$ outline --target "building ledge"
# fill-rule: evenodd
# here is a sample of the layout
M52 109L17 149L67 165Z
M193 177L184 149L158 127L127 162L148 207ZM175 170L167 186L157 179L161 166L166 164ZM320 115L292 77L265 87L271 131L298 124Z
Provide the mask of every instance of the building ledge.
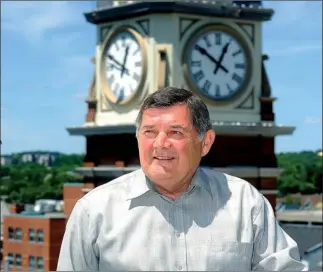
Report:
M97 25L106 22L110 22L118 20L125 19L152 14L165 13L169 14L173 13L186 14L191 14L204 16L232 18L259 21L265 21L270 20L274 12L272 9L263 8L259 6L255 7L250 7L246 6L244 7L236 5L216 5L211 3L211 1L207 2L198 3L195 1L183 1L169 0L165 1L146 1L138 2L134 1L132 4L122 5L96 10L83 14L88 22Z
M5 215L8 217L19 217L39 219L65 219L66 217L64 213L29 213L17 213L19 214L15 214Z
M279 168L268 168L246 167L227 167L225 168L212 168L215 170L234 176L248 178L256 178L261 177L265 178L272 177L277 177L284 171ZM73 170L77 173L87 177L107 177L107 176L116 178L120 176L131 172L140 169L140 166L121 167L109 166L105 166L101 166L93 167L80 167Z
M290 135L294 133L295 127L289 126L278 125L273 122L258 122L260 123L252 122L229 122L213 122L213 129L216 131L217 135L233 135L254 136L261 135L265 137L274 137L280 135ZM110 125L101 126L95 125L85 125L70 127L66 128L70 135L77 136L109 135L110 134L135 134L136 128L134 124Z
M93 188L83 188L81 189L83 193L87 193L91 191Z
M322 223L322 210L297 210L293 211L285 211L277 212L276 215L278 221L289 222L305 222L312 223L310 222L317 223Z

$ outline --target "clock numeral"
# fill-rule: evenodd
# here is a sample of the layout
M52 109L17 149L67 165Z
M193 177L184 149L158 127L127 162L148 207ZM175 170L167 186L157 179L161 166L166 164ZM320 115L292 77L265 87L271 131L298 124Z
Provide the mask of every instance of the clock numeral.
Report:
M109 71L111 68L111 70L115 68L115 65L112 63L107 63L106 67Z
M113 88L113 93L117 95L118 91L119 91L119 87L120 87L119 83L116 83Z
M119 46L117 42L114 43L115 46L117 51L119 51L120 47L119 49Z
M138 45L137 49L133 52L133 56L134 56L140 52L140 46Z
M203 71L199 70L199 71L193 74L193 76L196 82L198 82L202 79L203 79L205 75L204 75Z
M125 47L126 45L126 37L124 36L121 37L122 41L122 47Z
M242 82L242 78L240 76L235 73L232 75L232 79L235 81L240 85Z
M133 92L133 88L131 84L128 84L128 89L131 91L129 92Z
M217 97L221 97L220 85L217 84L215 87L215 96Z
M230 86L229 84L226 84L227 89L228 89L230 93L231 95L234 91Z
M208 38L209 37L205 35L203 38L203 40L204 40L206 45L207 45L208 48L211 47L211 44Z
M209 80L206 80L202 88L203 92L208 93L211 86L211 84Z
M245 64L243 63L236 63L235 66L236 69L245 69Z
M118 93L117 98L116 104L117 102L117 104L124 100L124 88L122 88Z
M142 61L138 61L136 62L135 63L136 68L137 67L141 67L142 65Z
M108 80L111 86L113 84L115 80L115 76L114 75L110 75L108 78Z
M139 82L140 78L140 77L137 73L133 73L133 79L138 82Z
M221 36L222 38L221 33L215 33L215 44L217 45L221 45Z
M240 49L238 50L231 55L234 57L235 57L241 53L242 53L242 50Z
M201 67L201 60L197 61L192 61L191 64L192 67Z

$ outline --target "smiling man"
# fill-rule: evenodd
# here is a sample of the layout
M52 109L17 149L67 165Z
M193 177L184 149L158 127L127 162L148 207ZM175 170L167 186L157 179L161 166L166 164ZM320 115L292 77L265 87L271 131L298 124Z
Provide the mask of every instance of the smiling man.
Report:
M274 213L267 199L246 181L214 170L204 169L199 166L202 157L208 153L215 139L207 107L197 96L187 90L169 87L155 92L144 101L137 118L137 135L141 168L94 189L77 202L69 219L61 248L57 270L62 271L175 271L248 271L252 270L271 271L301 271L304 267L300 260L297 245L281 228L275 219Z

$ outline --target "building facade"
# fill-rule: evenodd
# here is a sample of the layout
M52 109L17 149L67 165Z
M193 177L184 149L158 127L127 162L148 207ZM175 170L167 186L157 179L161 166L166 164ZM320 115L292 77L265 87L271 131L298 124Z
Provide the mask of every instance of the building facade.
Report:
M57 262L61 243L65 228L65 216L61 214L47 214L25 213L23 212L19 214L13 214L5 217L4 222L3 250L4 260L2 267L10 270L21 271L41 270L50 271L56 270Z
M263 193L274 207L277 193L276 181L282 170L278 168L275 153L275 136L292 134L295 128L276 124L273 109L274 98L272 94L265 66L268 57L262 50L262 24L271 20L274 11L261 6L261 1L192 1L98 1L98 9L85 14L86 20L96 26L97 33L96 54L92 61L94 65L94 73L89 92L88 109L84 124L68 128L70 135L86 137L86 154L83 166L75 170L84 176L84 182L94 187L140 167L135 129L135 119L141 104L147 96L162 87L171 86L183 87L191 90L201 97L208 107L217 137L209 154L202 159L201 166L214 168L247 180ZM127 56L128 61L122 63L125 56L124 38L133 52ZM223 52L222 56L214 57L216 51ZM212 76L208 70L211 66L215 68ZM121 70L127 71L124 76Z

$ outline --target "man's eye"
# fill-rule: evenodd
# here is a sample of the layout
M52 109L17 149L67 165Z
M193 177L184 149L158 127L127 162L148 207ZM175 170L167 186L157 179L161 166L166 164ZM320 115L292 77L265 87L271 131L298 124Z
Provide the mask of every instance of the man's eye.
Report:
M151 135L155 132L152 130L147 130L143 132L145 133L143 134L150 135Z
M182 132L178 131L172 131L172 134L177 135L182 135Z

